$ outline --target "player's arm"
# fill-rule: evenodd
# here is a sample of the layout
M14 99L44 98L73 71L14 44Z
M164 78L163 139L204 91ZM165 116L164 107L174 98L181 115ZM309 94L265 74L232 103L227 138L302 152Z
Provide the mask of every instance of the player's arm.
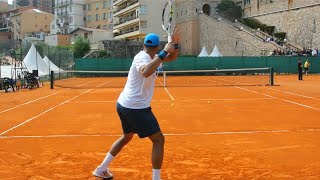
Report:
M179 47L180 37L179 28L175 28L174 31L173 35L172 36L172 41L175 48L174 51L170 52L172 53L167 54L164 60L162 61L165 62L169 62L174 60L178 57Z
M146 78L153 74L156 70L159 65L166 59L168 54L171 54L174 50L174 44L172 43L167 43L164 49L160 52L158 56L154 56L154 59L152 61L145 65L141 66L139 70L140 74Z

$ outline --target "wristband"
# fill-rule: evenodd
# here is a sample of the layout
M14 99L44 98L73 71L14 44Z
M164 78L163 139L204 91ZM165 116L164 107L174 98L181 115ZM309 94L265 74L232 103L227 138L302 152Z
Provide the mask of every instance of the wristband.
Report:
M158 57L162 60L166 57L168 53L166 51L162 50L158 55Z

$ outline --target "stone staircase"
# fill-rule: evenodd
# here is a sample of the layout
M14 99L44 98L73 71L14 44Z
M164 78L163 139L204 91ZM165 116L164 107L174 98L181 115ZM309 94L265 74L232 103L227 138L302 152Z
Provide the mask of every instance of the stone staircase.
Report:
M200 32L201 28L206 29L213 29L209 26L221 26L220 30L221 32L215 31L215 33L218 33L221 38L217 38L215 41L222 42L224 43L217 46L221 49L223 46L222 52L225 51L225 53L221 53L226 56L230 55L243 56L268 56L272 51L276 49L280 50L284 50L287 48L297 50L302 50L301 47L288 41L287 41L281 46L276 43L277 42L271 41L267 41L265 40L271 36L262 31L253 29L237 21L233 22L222 17L218 15L215 15L212 17L205 14L200 14L199 17L207 23L207 26L203 25L202 27L200 24ZM234 47L232 48L227 48L224 44L234 44L231 42L235 41L235 45L231 45ZM205 40L200 41L200 46L210 46L210 44L206 45ZM226 43L226 41L231 41L230 43ZM228 33L228 36L224 35ZM210 38L209 36L204 38Z

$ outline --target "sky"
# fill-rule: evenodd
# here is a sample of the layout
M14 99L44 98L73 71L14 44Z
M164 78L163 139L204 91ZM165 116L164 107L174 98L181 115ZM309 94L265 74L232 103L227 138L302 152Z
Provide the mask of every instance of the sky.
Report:
M12 4L12 0L8 0L8 3L11 4Z

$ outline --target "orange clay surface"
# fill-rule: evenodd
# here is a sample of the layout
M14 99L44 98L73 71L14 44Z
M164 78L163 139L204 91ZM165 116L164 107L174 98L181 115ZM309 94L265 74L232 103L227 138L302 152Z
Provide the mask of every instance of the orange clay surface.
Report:
M298 81L297 75L287 76L275 75L276 86L232 86L222 87L156 88L152 104L152 109L158 120L166 139L165 148L165 154L162 171L162 180L255 179L320 179L320 75L314 75L304 76L304 81ZM49 83L42 88L9 93L0 92L0 179L32 179L36 180L49 179L97 179L91 176L92 171L101 163L113 142L121 135L122 131L115 107L117 98L122 88L73 89L61 88L49 89ZM109 166L115 180L150 180L152 169L150 160L152 144L148 139L139 139L136 135ZM106 79L99 78L94 83L98 85L104 83ZM76 83L77 79L72 79Z

